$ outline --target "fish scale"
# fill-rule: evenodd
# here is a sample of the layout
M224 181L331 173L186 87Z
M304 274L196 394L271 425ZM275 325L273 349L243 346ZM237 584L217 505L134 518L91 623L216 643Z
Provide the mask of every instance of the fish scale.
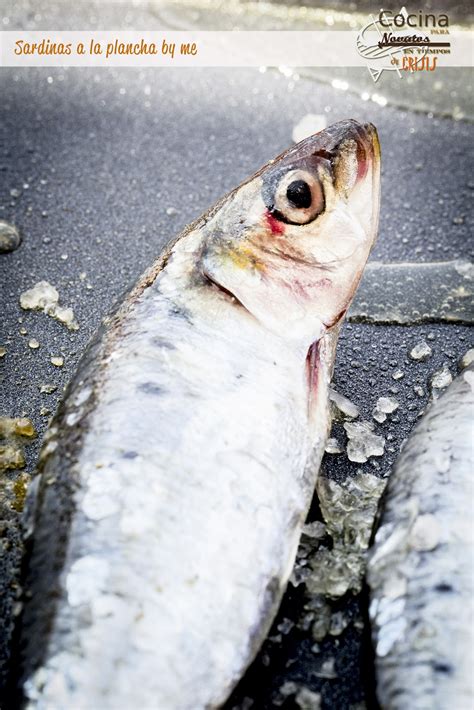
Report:
M368 568L368 581L371 588L371 614L376 655L378 697L384 710L421 709L429 707L435 710L467 710L473 707L474 687L472 676L473 658L474 597L472 505L473 484L472 413L474 405L474 370L471 366L458 377L441 397L431 405L405 446L389 482L381 524L376 536Z
M122 631L126 648L117 643L116 663L124 655L133 666L135 645L141 649L143 673L159 707L166 707L177 681L170 665L170 658L181 658L188 683L195 677L187 707L194 708L196 689L205 681L203 692L211 693L218 653L220 665L228 647L228 665L231 669L246 652L247 637L241 646L228 638L225 645L217 640L225 627L258 627L266 587L263 580L278 579L283 586L291 566L295 538L291 528L305 512L305 498L294 485L308 448L304 417L295 417L291 432L286 431L288 418L281 419L271 391L282 388L280 368L264 357L252 359L247 369L254 370L247 377L253 392L219 390L219 380L226 381L241 365L245 354L233 348L236 364L213 358L214 389L189 407L186 388L198 385L203 375L193 355L193 342L196 338L195 354L204 355L198 325L193 317L192 333L186 333L187 352L184 362L178 357L178 373L191 361L197 366L187 372L182 398L174 390L169 408L170 392L138 395L136 382L146 380L151 360L138 352L130 332L127 336L127 354L133 353L133 367L117 348L113 376L101 385L105 409L92 415L90 434L83 443L80 488L65 566L66 588L84 588L80 602L96 608L111 593L127 603L128 611ZM49 665L53 669L61 653L61 680L67 667L66 681L81 688L81 679L88 679L89 689L94 687L96 658L82 655L81 648L82 619L71 615L71 596L65 610L64 626L68 627L67 652L61 638ZM144 411L151 397L154 417L176 422L175 411L186 411L186 418L180 416L176 442L177 453L160 468L152 465L170 445L169 428L158 429L154 420L142 421L139 430L127 428L127 422L136 420L135 410ZM108 498L116 501L116 508L106 510L103 518L94 515L94 534L88 530L89 508L98 509L96 479L102 479L108 469ZM180 646L159 661L147 641L140 615L145 612L151 626L157 628L156 644L174 637ZM135 686L118 687L108 696L101 691L106 673L96 680L96 693L106 707L114 707L119 700L125 708L136 696ZM87 628L88 644L95 638L99 647L109 634L109 619L97 613ZM166 361L157 357L151 369L160 373L160 382L168 379L173 357L167 352ZM190 651L190 638L203 638L209 635L217 641L205 651L196 643ZM229 613L236 586L228 582L236 578L246 583L238 589L239 603L233 615ZM229 529L226 558L222 558L222 511ZM293 452L292 468L278 453L279 448L287 449L290 435ZM140 450L140 455L132 462L116 457L119 450ZM153 549L146 549L147 567L143 569L143 536L154 535ZM290 368L291 351L283 351L277 337L272 344L286 355L283 373ZM196 599L192 607L182 589L194 589ZM108 587L94 585L104 569ZM98 425L103 427L99 439L108 443L97 450ZM300 358L293 356L293 370L301 371ZM270 337L265 334L265 352L271 356L274 347L267 348ZM261 458L245 453L255 450L258 439ZM155 600L139 604L136 599L149 599L159 587ZM271 485L275 474L281 479L281 489ZM139 580L140 595L130 583L132 577ZM222 428L220 438L215 437L216 418ZM81 695L71 692L70 702L80 702ZM200 441L210 443L206 451L196 448ZM303 377L299 397L306 403ZM163 677L173 677L171 689L166 687ZM288 539L281 539L281 528L288 529ZM80 566L83 559L91 561L93 567ZM211 407L215 418L203 418ZM240 409L237 420L227 415ZM134 317L142 318L139 303ZM297 397L289 390L288 402ZM215 337L211 349L219 350ZM239 505L239 492L244 491L244 498ZM139 621L130 620L130 609ZM297 382L295 375L283 381ZM183 320L181 329L191 328ZM72 649L70 636L77 639ZM264 460L272 458L271 468ZM101 562L107 557L107 570ZM148 654L146 668L142 658ZM280 471L274 464L281 460ZM212 575L201 573L210 568Z

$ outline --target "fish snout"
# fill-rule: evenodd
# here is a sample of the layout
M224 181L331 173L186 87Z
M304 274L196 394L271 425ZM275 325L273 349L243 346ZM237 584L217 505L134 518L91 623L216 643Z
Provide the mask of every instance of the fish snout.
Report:
M368 123L362 124L354 122L351 138L356 142L357 146L356 155L358 168L357 173L357 181L366 177L369 168L372 162L380 160L380 146L377 131L375 127L372 123Z
M380 147L377 130L375 126L371 123L367 123L362 125L362 140L367 152L373 156L378 156L380 152Z

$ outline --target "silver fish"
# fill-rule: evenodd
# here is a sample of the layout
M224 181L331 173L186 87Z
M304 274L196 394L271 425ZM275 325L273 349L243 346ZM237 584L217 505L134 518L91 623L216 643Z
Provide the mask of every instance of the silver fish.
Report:
M260 647L277 609L293 566L304 517L309 507L328 429L328 390L339 327L356 289L378 229L380 152L375 128L345 120L300 143L261 169L187 229L141 279L90 346L45 438L26 583L27 599L22 628L23 691L30 708L158 708L162 710L197 710L222 704Z
M474 409L474 365L454 381L443 396L432 404L404 448L389 482L381 526L377 532L368 567L368 580L371 591L370 613L375 647L378 697L383 710L471 710L474 706L474 580L473 477L474 469L472 416Z

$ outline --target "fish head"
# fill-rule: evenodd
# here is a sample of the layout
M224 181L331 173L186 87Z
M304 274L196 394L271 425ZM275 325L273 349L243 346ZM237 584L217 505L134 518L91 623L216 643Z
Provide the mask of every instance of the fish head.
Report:
M304 140L267 165L254 176L224 199L203 227L203 248L200 262L203 274L219 288L231 295L269 330L282 336L310 343L320 338L343 317L355 292L377 232L380 186L380 150L376 129L371 125L346 119Z

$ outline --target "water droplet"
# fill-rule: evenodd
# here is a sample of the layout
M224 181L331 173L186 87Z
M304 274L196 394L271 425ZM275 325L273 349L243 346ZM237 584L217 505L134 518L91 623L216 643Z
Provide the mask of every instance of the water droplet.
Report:
M0 219L0 253L9 253L16 250L19 246L21 242L21 237L17 228L13 225Z

